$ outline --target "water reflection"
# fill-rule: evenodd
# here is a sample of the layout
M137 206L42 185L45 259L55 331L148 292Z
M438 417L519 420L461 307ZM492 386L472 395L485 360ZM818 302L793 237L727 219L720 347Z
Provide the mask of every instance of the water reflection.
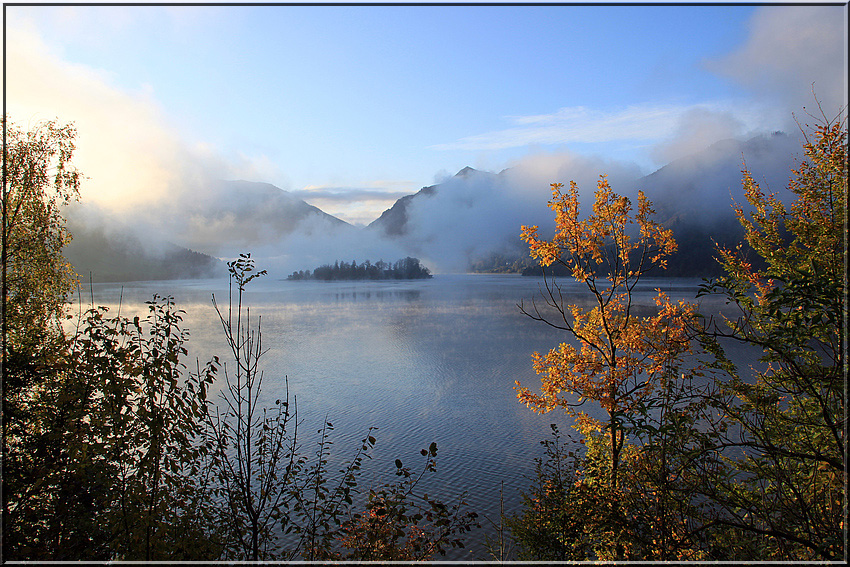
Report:
M354 301L369 301L373 300L380 301L405 301L409 302L418 300L421 295L421 290L414 289L410 290L379 290L374 292L369 290L361 291L337 291L333 295L337 302Z

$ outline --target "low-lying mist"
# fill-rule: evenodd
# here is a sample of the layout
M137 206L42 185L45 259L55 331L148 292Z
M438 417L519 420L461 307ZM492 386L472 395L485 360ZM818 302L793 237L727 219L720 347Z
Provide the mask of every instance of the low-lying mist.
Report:
M413 255L435 273L468 271L471 262L493 253L510 257L524 255L524 245L519 238L521 225L539 225L544 235L552 231L553 213L547 206L553 182L577 182L585 212L590 208L600 173L606 175L614 191L633 198L642 189L654 204L660 220L709 235L719 230L728 231L733 201L743 202L740 171L746 166L766 190L774 191L786 185L800 147L797 137L778 133L756 136L744 141L731 139L718 142L698 152L676 159L646 177L635 164L567 153L537 153L519 160L497 174L468 168L405 201L402 234L389 235L378 227L354 227L268 183L195 178L194 182L171 190L171 197L130 211L110 210L84 201L66 209L70 231L81 236L69 250L69 258L82 272L103 270L105 260L120 258L122 251L147 259L139 264L135 279L156 279L165 273L180 278L181 269L152 269L157 257L163 262L181 261L175 250L180 247L225 261L247 251L275 278L336 261L392 260ZM201 272L196 264L185 271L185 277L197 277ZM202 273L219 274L224 272L220 265Z

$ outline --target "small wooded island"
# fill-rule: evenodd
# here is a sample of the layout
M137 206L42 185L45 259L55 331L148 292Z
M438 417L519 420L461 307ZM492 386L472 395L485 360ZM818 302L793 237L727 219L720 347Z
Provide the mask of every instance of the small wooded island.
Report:
M318 267L313 270L299 271L294 272L288 276L286 280L320 280L324 281L345 280L391 280L414 279L426 279L432 277L429 269L421 265L418 258L407 257L392 263L388 263L381 260L373 264L368 260L358 265L355 260L350 263L337 261L332 265L327 264Z

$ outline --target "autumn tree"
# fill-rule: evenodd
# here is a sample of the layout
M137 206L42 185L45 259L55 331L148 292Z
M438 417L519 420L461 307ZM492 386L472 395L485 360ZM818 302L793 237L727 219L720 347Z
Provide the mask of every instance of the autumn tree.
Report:
M650 218L654 212L642 191L638 196L638 211L633 215L631 199L614 193L605 176L600 176L592 215L580 218L578 188L572 181L568 192L562 193L563 184L553 184L550 207L555 213L555 232L552 240L540 239L537 226L523 227L522 238L529 244L531 255L545 268L557 263L563 265L590 292L593 307L588 310L577 305L565 306L560 287L546 278L544 301L555 313L554 317L543 314L533 300L531 310L521 305L522 313L567 333L567 337L578 344L563 342L544 355L534 353L534 368L541 377L541 394L536 394L517 382L518 399L535 411L544 413L560 407L589 427L603 427L610 441L611 486L616 489L618 467L630 419L648 396L666 380L677 378L666 374L670 363L689 350L685 321L694 309L685 303L674 304L662 293L657 296L658 314L639 318L635 313L634 291L641 278L652 269L666 267L666 257L677 249L672 233ZM598 403L607 415L605 423L598 423L578 408L587 400ZM637 234L632 236L631 226L636 224Z
M847 468L846 409L846 286L847 137L846 116L829 120L823 114L814 127L803 131L805 158L793 172L785 194L765 193L748 170L743 171L743 186L748 207L737 203L734 209L746 235L747 242L766 266L760 270L739 250L719 249L719 259L727 275L705 285L700 293L722 295L738 314L707 324L705 338L724 338L762 351L761 365L753 379L741 375L715 342L718 358L732 377L716 401L721 421L731 424L715 442L731 464L726 473L712 476L708 495L716 504L715 522L739 534L729 544L741 557L820 560L846 559L846 472Z
M40 391L49 386L52 377L48 369L59 362L63 338L60 321L65 298L73 286L74 274L60 252L69 238L60 211L61 205L78 197L80 175L71 162L74 150L75 131L72 125L61 125L53 121L39 124L25 132L5 116L3 120L2 195L2 307L3 437L3 476L4 552L10 550L8 542L14 541L15 523L9 521L25 486L39 478L37 460L46 464L48 450L55 447L54 442L38 424L53 418L38 401Z
M824 116L806 135L805 158L793 171L786 196L764 192L745 168L742 183L747 203L734 206L755 259L740 248L717 250L725 276L702 285L698 295L717 294L726 299L725 316L695 313L689 304L674 305L659 293L656 316L630 319L621 310L608 314L590 265L617 274L616 242L600 244L608 234L596 219L608 209L603 178L593 215L580 222L575 188L565 198L555 186L556 234L552 241L539 241L535 227L523 229L534 255L546 266L559 259L590 289L597 303L590 312L575 306L563 309L560 288L546 284L547 302L562 319L551 323L534 307L531 316L567 331L580 348L562 344L544 357L536 353L534 366L544 375L541 395L519 387L519 397L540 412L562 407L576 415L581 444L568 461L548 453L549 461L569 465L538 468L540 482L528 496L523 514L513 520L514 533L524 541L562 559L846 560L846 235L847 123L841 116L831 121ZM722 348L733 341L762 353L760 364L743 374ZM596 400L608 413L609 423L599 422L573 409L584 400ZM617 424L616 387L635 382L648 390L620 388L628 394ZM621 282L628 289L628 277L613 275L606 292ZM628 343L616 341L631 337L622 325L643 327ZM640 380L618 378L629 369ZM618 467L619 476L605 475L604 469ZM528 558L544 558L526 546ZM630 297L621 290L623 305L631 305ZM641 238L653 233L642 228ZM615 215L622 219L627 206Z
M523 227L522 237L529 245L531 255L544 268L546 312L533 301L530 309L520 304L523 313L566 333L568 338L544 355L534 352L533 365L542 380L539 394L517 382L518 399L538 413L561 409L573 416L585 450L573 468L577 478L569 487L552 488L551 478L543 483L567 498L567 532L573 534L572 543L557 544L566 559L648 557L663 559L688 557L688 544L673 543L671 533L684 542L684 517L692 512L689 490L683 507L674 508L674 478L681 490L683 463L672 458L672 444L689 445L694 442L688 416L698 398L691 389L692 379L702 373L701 365L686 362L685 357L691 353L692 322L696 314L693 304L672 301L660 290L655 298L655 309L641 316L634 293L641 278L651 270L666 268L666 258L677 249L672 233L651 218L655 211L643 193L639 193L636 213L629 198L614 193L604 175L599 178L592 213L582 218L579 208L579 189L574 182L565 194L561 184L553 184L550 207L555 213L555 231L551 241L540 238L537 226ZM565 304L563 289L545 273L554 263L567 270L589 293L590 308ZM607 417L599 421L582 409L589 402L595 402ZM552 502L547 494L538 494L535 502ZM659 557L650 550L667 549ZM662 467L652 467L661 458Z
M43 379L40 369L53 362L62 337L60 321L65 300L75 283L75 273L62 255L62 248L70 239L61 212L62 205L78 198L81 175L72 164L76 133L73 125L62 125L54 121L37 124L32 130L24 131L5 116L3 120L2 260L2 361L4 378L3 413L4 427L25 418L30 412L28 407L32 393Z
M48 334L58 332L57 323L67 294L72 290L76 280L73 270L62 255L62 248L70 239L61 212L62 206L78 198L81 174L72 164L76 132L72 124L61 125L55 121L40 123L26 132L4 117L3 124L3 202L2 251L3 334L6 347L16 350L42 343Z

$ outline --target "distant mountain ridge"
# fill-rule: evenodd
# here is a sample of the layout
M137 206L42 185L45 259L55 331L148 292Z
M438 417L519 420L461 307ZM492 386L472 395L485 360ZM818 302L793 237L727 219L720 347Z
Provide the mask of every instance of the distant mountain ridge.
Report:
M438 190L444 183L440 183L422 188L414 194L403 196L394 203L392 207L384 211L378 219L367 225L367 229L375 230L385 236L394 237L401 237L407 235L408 231L407 225L409 218L408 209L415 200L434 196ZM467 178L473 175L484 173L467 166L455 173L454 178Z
M62 252L81 277L82 282L114 282L206 278L226 274L226 266L216 258L167 242L161 244L154 249L134 233L117 233L107 230L103 225L87 226L72 220L66 224L73 237Z
M308 232L334 227L345 227L356 230L347 223L269 183L241 181L220 181L208 184L200 194L178 194L165 206L142 215L135 229L131 221L108 218L95 207L75 206L66 211L68 229L74 238L63 252L77 272L87 278L91 275L93 281L121 281L198 278L215 276L226 272L225 266L216 256L224 252L225 256L255 247L303 228ZM178 243L161 240L160 234L170 234Z
M407 234L407 227L408 217L407 210L409 205L413 199L418 198L431 196L438 190L436 185L424 187L414 194L404 196L400 198L388 209L383 212L380 217L368 225L366 228L380 231L383 235L393 237L403 236Z
M722 140L697 153L677 159L650 174L636 180L631 186L613 189L634 198L641 189L653 203L658 221L673 230L680 249L669 259L667 272L659 275L678 276L708 276L720 274L720 268L716 261L716 245L732 247L743 241L743 231L733 212L733 196L741 191L742 169L745 165L762 184L768 187L783 187L787 184L793 154L799 151L799 141L779 132L766 136L756 136L745 141ZM486 174L495 186L510 172L510 168L497 174L478 171L467 166L447 181L423 188L418 192L401 198L367 227L389 237L402 240L410 236L410 212L413 207L435 197L444 190L447 182L460 177L487 181ZM505 271L511 265L516 272L528 267L530 259L521 253L506 253L495 243L492 252L470 260L470 266L483 271ZM517 224L515 236L518 242L519 228ZM551 180L563 182L568 179Z
M374 255L402 253L423 258L433 266L445 261L455 269L485 271L520 271L532 265L525 246L519 239L520 224L534 222L530 216L544 212L540 227L551 224L551 216L545 209L547 186L538 188L539 177L516 190L518 172L509 168L496 174L465 167L455 175L397 200L367 227L357 228L269 183L242 181L217 181L194 191L185 190L156 209L138 211L133 223L137 232L104 228L112 222L91 212L70 218L69 227L77 240L67 248L67 256L80 273L92 273L95 280L146 279L200 277L222 272L223 263L218 258L234 257L238 252L262 250L266 256L281 257L300 254L313 265L353 252ZM742 232L732 209L733 194L741 201L741 170L745 165L768 190L786 186L799 141L779 132L742 141L724 140L692 155L672 161L648 175L614 186L614 190L633 198L642 189L657 209L656 219L673 230L680 249L670 260L666 276L709 276L717 273L715 243L731 247L742 241ZM563 169L553 181L569 182L570 169ZM365 243L373 247L371 253L357 247Z
M222 181L212 185L214 195L220 199L204 209L209 212L220 213L251 213L259 216L254 217L256 222L280 225L282 230L292 230L292 226L281 226L283 222L299 221L313 214L339 226L350 224L296 197L287 191L269 183L240 180L232 181ZM232 204L225 209L218 205L225 200L233 200Z
M185 195L176 208L182 212L170 228L170 232L178 235L181 243L191 248L215 255L228 250L232 256L235 249L242 250L279 239L300 230L308 234L315 230L326 230L330 228L355 228L344 221L316 207L269 183L238 180L234 181L220 181L206 186L200 199L191 194Z

